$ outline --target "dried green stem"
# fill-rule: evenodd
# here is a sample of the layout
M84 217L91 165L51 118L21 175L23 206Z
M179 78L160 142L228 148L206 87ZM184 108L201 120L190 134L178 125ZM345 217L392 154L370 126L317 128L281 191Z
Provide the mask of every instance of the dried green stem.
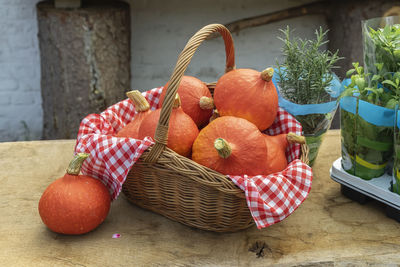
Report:
M297 143L300 144L304 144L306 141L304 136L301 136L296 134L292 132L289 132L286 137L289 144Z
M261 72L261 78L266 81L271 81L272 78L274 73L274 69L270 67L266 69Z
M213 112L212 116L210 117L209 122L210 122L218 118L219 116L220 118L220 115L217 109L216 108Z
M228 142L225 139L221 138L217 138L214 142L214 147L217 151L220 157L224 158L224 159L228 158L231 154L232 151L230 146Z
M150 109L150 106L148 102L144 96L137 90L133 90L126 93L127 97L132 101L135 106L136 111L140 112L144 112Z
M213 98L204 96L202 96L199 101L199 105L201 109L206 110L213 109L214 107L214 103Z
M89 154L85 153L77 153L73 159L70 163L67 169L67 174L74 175L79 175L83 163L89 156Z
M181 100L178 93L176 93L175 98L173 104L173 108L176 109L174 108L179 108L181 105Z

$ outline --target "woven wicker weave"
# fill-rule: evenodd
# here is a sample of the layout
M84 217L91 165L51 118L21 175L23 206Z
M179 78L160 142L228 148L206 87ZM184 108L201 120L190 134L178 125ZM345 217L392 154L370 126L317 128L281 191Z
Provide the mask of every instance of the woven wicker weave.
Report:
M221 24L211 24L201 29L190 39L178 58L177 63L169 82L169 86L163 104L155 136L155 144L141 156L140 160L131 169L123 186L123 191L129 200L136 205L163 215L175 221L200 229L218 232L232 232L247 228L253 225L254 223L246 203L244 192L240 189L228 178L189 159L179 155L170 149L166 148L169 118L171 113L173 101L181 79L189 63L197 48L207 37L216 32L220 33L224 39L226 56L226 72L235 68L234 49L231 33ZM302 146L302 160L307 161L307 146ZM209 88L213 89L211 83Z

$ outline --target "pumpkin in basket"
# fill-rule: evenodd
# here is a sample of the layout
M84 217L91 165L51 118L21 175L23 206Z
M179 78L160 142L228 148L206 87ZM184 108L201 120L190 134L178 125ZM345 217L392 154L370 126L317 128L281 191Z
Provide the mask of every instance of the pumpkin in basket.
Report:
M250 69L235 69L224 74L217 82L214 92L214 103L221 116L232 116L244 118L253 123L262 131L271 126L275 119L278 109L278 97L276 88L271 80L273 75L273 68L268 68L261 72Z
M133 103L135 107L136 115L135 113L135 118L119 131L116 136L119 137L128 137L137 139L138 137L139 128L143 120L148 114L152 112L150 109L150 106L148 102L144 96L137 90L136 90L131 91L126 93L128 97Z
M40 216L44 224L50 229L55 232L65 234L76 235L86 233L96 228L99 224L103 222L109 212L111 200L110 194L104 184L100 181L91 177L83 175L79 175L82 163L90 154L78 153L71 162L66 173L63 177L56 180L47 187L40 199L38 208Z
M185 113L181 107L181 103L178 93L176 96L171 114L169 123L168 136L167 146L182 156L189 157L190 155L193 143L197 136L199 132L197 126L190 116ZM154 138L161 111L161 109L157 109L145 117L140 125L139 130L138 137L143 140L147 136Z
M217 117L204 128L200 132L193 145L192 156L192 160L202 165L217 171L223 174L236 175L256 175L268 173L268 153L266 143L263 135L253 123L241 118L230 116Z
M281 134L272 136L264 134L264 138L267 146L268 152L268 159L269 173L274 173L279 172L285 169L288 164L285 152L287 148L290 144L296 143L303 144L305 143L305 137L294 134L296 133L288 132L290 133Z
M191 117L198 127L201 127L208 123L209 119L213 112L214 104L212 96L206 84L197 78L190 76L182 76L182 78L177 91L181 99L181 104L183 111ZM160 98L159 107L161 107L165 97L168 85L168 82L163 88Z
M284 191L278 196L291 197L289 209L286 201L279 201L273 206L269 200L269 187L260 188L240 177L234 177L230 179L215 171L200 166L190 159L186 159L164 148L167 138L167 130L170 120L172 104L172 96L176 93L177 87L170 87L167 93L168 107L164 106L157 133L156 145L152 149L146 150L152 143L148 141L141 142L141 146L137 149L137 143L127 138L122 138L116 142L103 142L104 138L108 138L107 134L96 134L103 129L103 123L95 116L90 116L82 122L80 129L85 129L85 134L77 140L76 152L94 148L94 160L105 161L104 168L107 172L107 182L110 177L114 183L110 183L113 198L117 197L121 186L129 201L141 207L163 215L171 219L190 226L205 230L221 232L232 232L247 228L256 222L259 228L265 227L283 219L299 206L308 194L311 183L311 173L308 168L298 168L301 163L297 162L294 175L297 175L303 179L295 179L296 185L291 188L289 179L289 189L293 194L288 194ZM231 70L235 65L233 44L229 32L223 25L214 24L205 27L191 38L178 60L175 70L171 78L171 84L177 85L196 49L199 44L214 32L220 32L224 38L227 53L226 70ZM242 138L235 128L236 122L226 123L220 127L221 132L229 135L231 131L236 130L231 142L233 148L231 155L235 155L236 144L243 148L247 147L254 150L245 152L253 159L246 163L250 169L266 162L265 150L267 150L264 138L257 138L260 134L254 125L245 131L247 135ZM132 164L132 159L128 153L121 153L122 159L115 162L115 157L106 157L125 150L127 144L129 148L135 148L135 164L129 172L125 182L121 170L128 170L127 161ZM119 103L109 109L117 111L120 117L125 116L125 103ZM291 122L284 127L297 131L297 122L284 119ZM157 100L151 96L159 96L159 89L155 89L148 92L151 99ZM97 171L97 165L87 164L89 171ZM254 142L260 144L262 148L255 148L251 141L254 132ZM213 140L208 139L201 143L210 144L215 151ZM241 191L248 192L260 192L257 198ZM94 143L86 142L91 137L95 138ZM101 141L104 146L97 145L92 148L93 143L98 144ZM110 164L114 166L114 170L106 169ZM199 154L205 149L201 145ZM264 177L255 177L260 181ZM215 119L210 125L219 120ZM155 161L158 167L154 168ZM246 142L253 145L247 146Z

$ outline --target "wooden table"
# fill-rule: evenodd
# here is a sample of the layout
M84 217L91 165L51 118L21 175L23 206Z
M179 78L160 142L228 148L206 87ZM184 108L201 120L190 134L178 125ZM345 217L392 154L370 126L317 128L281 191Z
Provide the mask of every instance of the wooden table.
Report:
M330 179L329 170L332 162L340 156L340 144L339 131L331 130L325 138L314 168L314 177L312 189L307 199L293 214L283 221L263 230L258 230L255 226L241 232L224 234L207 232L190 228L130 204L122 194L112 205L109 215L103 224L93 232L80 236L67 236L54 233L48 230L41 221L37 209L39 198L46 187L56 178L61 176L72 156L74 144L73 140L0 143L0 266L273 266L281 265L322 266L363 265L367 263L378 266L400 263L400 224L385 216L383 205L373 201L363 205L353 202L340 194L340 185ZM264 257L259 257L248 249L257 242L264 243ZM111 238L116 232L122 235L117 239Z

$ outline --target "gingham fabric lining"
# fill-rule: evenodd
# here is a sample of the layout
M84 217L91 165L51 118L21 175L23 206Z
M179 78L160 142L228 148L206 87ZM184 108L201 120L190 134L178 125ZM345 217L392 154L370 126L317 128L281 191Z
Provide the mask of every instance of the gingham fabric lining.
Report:
M84 163L82 167L82 173L99 179L108 187L113 201L117 198L128 173L131 168L145 150L154 143L150 137L142 140L114 137L115 134L135 117L135 111L133 103L127 99L113 105L100 114L91 114L84 118L80 125L75 148L75 153L84 152L91 155ZM312 176L311 168L299 160L300 152L300 145L294 144L287 149L286 154L289 164L284 171L266 176L228 176L235 184L245 192L247 203L251 213L258 228L266 227L282 220L291 214L306 198L311 188ZM302 131L301 125L287 112L279 108L277 117L273 125L264 132L271 135L292 132L301 135ZM162 89L162 86L143 93L150 105L151 109L156 109Z

